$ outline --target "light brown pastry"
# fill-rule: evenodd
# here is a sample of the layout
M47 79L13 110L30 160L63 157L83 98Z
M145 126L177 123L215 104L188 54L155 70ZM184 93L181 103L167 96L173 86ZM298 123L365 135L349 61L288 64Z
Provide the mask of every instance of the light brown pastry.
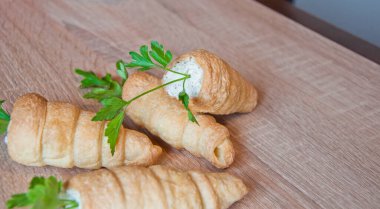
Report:
M184 148L197 156L201 156L207 159L215 166L219 168L226 168L233 162L234 156L234 150L230 138L229 130L224 126L216 122L212 116L197 114L195 116L200 125L189 121L187 112L181 103L176 99L171 97L161 88L146 95L132 102L126 109L126 114L137 124L144 127L154 134L158 136L165 141L176 148ZM160 85L160 79L146 73L136 72L129 77L123 87L123 99L128 100L148 90Z
M124 165L150 165L154 163L162 152L161 148L152 144L147 136L138 132L121 127L114 156L111 155L110 148L104 133L106 122L95 122L90 120L95 116L95 112L84 111L73 105L68 103L56 102L49 102L43 97L37 94L32 93L19 97L14 105L10 123L8 129L8 152L12 159L19 163L30 166L40 166L49 165L66 168L70 168L74 166L91 169Z
M113 168L109 170L103 169L78 175L70 179L66 184L67 193L80 204L80 209L138 209L142 208L147 209L226 209L234 203L239 200L249 191L241 180L233 176L226 173L204 173L197 171L182 172L168 167L158 165L147 168L143 167L123 167Z
M190 74L191 78L185 81L186 91L190 91L190 106L192 110L196 112L216 114L221 115L239 112L243 113L252 111L257 103L258 94L254 86L247 81L234 69L227 63L216 55L203 49L199 49L184 54L180 56L171 63L170 68L179 72ZM179 92L182 91L182 82L177 82L166 87L165 89L172 97L178 97ZM178 78L180 76L168 71L163 78L164 83Z

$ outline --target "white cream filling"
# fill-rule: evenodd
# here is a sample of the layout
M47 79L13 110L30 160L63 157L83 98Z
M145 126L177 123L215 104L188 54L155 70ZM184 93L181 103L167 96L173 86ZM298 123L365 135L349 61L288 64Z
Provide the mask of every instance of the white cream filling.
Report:
M190 98L196 97L198 96L202 86L203 76L203 71L200 66L196 62L196 61L192 56L186 59L179 62L175 64L171 70L182 73L189 74L191 77L188 79L186 79L185 86L186 92ZM178 98L179 93L183 90L183 81L179 81L169 85L165 87L166 91L170 96ZM165 83L181 78L184 75L175 74L177 73L168 72L162 77L162 82Z
M67 191L66 189L66 197L64 197L70 200L74 200L78 203L78 207L75 209L82 209L81 204L80 193L77 191L72 189L68 189Z

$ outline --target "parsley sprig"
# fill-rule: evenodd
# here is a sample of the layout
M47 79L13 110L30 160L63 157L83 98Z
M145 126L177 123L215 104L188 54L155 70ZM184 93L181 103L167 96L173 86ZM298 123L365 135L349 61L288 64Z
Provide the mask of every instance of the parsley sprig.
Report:
M10 120L10 116L2 107L3 102L4 104L4 100L0 100L0 135L3 135L7 130L8 125L9 125Z
M83 77L80 88L85 89L90 89L90 92L86 93L83 97L89 99L94 99L100 101L101 101L108 98L115 97L121 97L122 88L120 84L115 80L113 80L111 74L107 73L104 77L101 78L97 76L94 72L90 71L84 71L80 69L76 69L75 72L79 75ZM125 76L127 75L120 72L120 74L121 74Z
M62 182L57 180L55 177L52 176L47 178L41 177L34 177L30 183L29 189L26 193L22 193L13 195L6 203L8 209L19 207L31 206L32 209L39 209L41 208L46 209L58 209L62 208L69 209L73 209L78 207L78 203L74 200L67 199L63 198L62 186Z
M182 103L187 111L189 120L198 124L198 123L194 115L189 108L189 98L185 88L185 81L191 77L190 75L172 70L168 66L172 59L172 54L169 50L165 50L162 44L161 44L156 41L151 41L150 49L147 45L140 46L139 52L131 51L129 53L132 59L128 64L122 60L117 61L116 66L118 75L123 79L121 84L111 78L111 75L107 74L106 76L101 78L91 71L84 71L80 69L76 69L76 73L80 75L84 78L81 82L81 88L87 88L92 90L89 93L85 94L83 98L89 98L98 100L103 106L92 120L97 121L110 120L105 130L105 134L108 138L112 156L114 153L119 131L122 124L124 109L135 100L156 90L177 82L183 82L183 89L178 96L178 98ZM128 78L127 68L134 68L140 71L145 71L153 69L159 69L181 75L182 77L163 84L146 91L125 102L121 97L121 87Z
M198 124L198 123L194 115L191 111L188 106L189 102L189 97L187 93L186 94L185 83L186 79L192 77L188 74L175 71L167 67L170 62L171 62L172 58L172 54L169 50L165 50L162 44L161 44L156 41L151 41L151 51L148 46L144 45L140 47L140 54L134 51L129 52L130 56L132 57L132 61L125 66L131 68L136 68L140 71L144 71L156 68L184 76L180 78L169 82L168 82L141 94L142 95L138 95L136 99L140 97L153 91L173 83L183 81L183 89L178 96L178 99L181 100L184 106L188 113L189 120ZM135 100L135 97L130 100ZM155 59L156 63L153 61Z
M172 59L172 55L170 51L168 50L165 52L163 45L160 44L156 41L152 41L151 44L151 50L149 50L148 46L144 45L143 44L140 48L140 54L134 51L129 52L130 56L132 57L132 61L126 65L126 67L131 68L137 68L141 71L145 71L151 69L155 67L162 68L166 68ZM152 57L157 63L154 63L151 58Z

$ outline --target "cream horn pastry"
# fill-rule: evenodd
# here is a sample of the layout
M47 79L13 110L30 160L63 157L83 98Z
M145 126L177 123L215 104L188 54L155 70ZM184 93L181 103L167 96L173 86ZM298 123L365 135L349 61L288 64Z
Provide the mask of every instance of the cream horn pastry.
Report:
M41 166L48 165L66 168L77 167L91 169L96 169L102 167L110 167L124 165L152 165L162 152L161 148L152 144L149 138L145 135L136 131L126 129L122 127L120 131L114 155L111 155L110 148L104 133L106 122L97 122L91 121L95 114L94 112L82 110L72 104L60 102L49 102L43 97L34 93L30 93L18 98L14 105L10 123L9 123L7 136L8 140L8 153L13 160L19 163L30 166Z
M79 209L138 209L142 208L147 209L172 209L176 208L185 209L201 208L208 209L226 209L234 203L239 200L249 191L241 180L227 173L204 173L197 171L192 171L184 172L167 167L158 165L147 168L134 166L128 167L123 166L109 169L102 169L77 175L70 179L66 184L66 191L72 199L76 200L79 204Z
M230 138L229 130L224 126L216 122L212 116L197 114L195 116L199 124L189 121L187 112L181 103L175 98L171 97L161 88L146 95L132 102L125 110L127 115L137 124L147 129L153 134L158 136L163 140L177 149L184 148L196 156L201 156L205 158L218 168L226 168L233 162L234 156L234 150ZM136 72L130 76L124 85L122 96L124 100L128 100L141 93L160 85L160 79L146 73Z
M192 77L187 79L185 83L186 92L187 92L190 98L190 107L193 111L203 113L208 113L220 115L229 114L237 112L245 113L253 110L257 103L258 94L254 86L247 81L234 69L227 63L216 55L203 49L199 49L184 54L180 56L171 63L170 68L175 71L188 74ZM178 97L178 94L183 90L182 82L176 82L165 87L166 92L173 97ZM171 72L167 72L163 77L162 82L166 83L182 76Z

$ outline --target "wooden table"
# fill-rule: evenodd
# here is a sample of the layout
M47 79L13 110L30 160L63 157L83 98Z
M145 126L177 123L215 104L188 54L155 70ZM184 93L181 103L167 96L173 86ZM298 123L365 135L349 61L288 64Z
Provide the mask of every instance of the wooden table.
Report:
M237 155L234 164L224 171L240 176L250 188L249 194L231 208L378 208L380 204L380 66L334 43L251 0L217 0L177 1L173 0L153 1L42 1L2 0L0 4L0 98L7 100L5 108L10 111L16 98L27 92L37 92L52 100L60 100L74 103L85 109L96 110L100 107L94 102L82 99L78 88L79 78L73 74L73 69L77 67L95 71L103 74L108 71L113 73L116 59L127 58L127 53L154 39L160 41L176 55L198 48L205 48L218 54L239 70L242 75L257 86L260 94L260 103L253 113L217 117L218 121L226 125L231 132ZM59 169L51 167L36 168L19 165L9 158L5 142L0 144L0 196L1 204L14 193L24 191L30 179L36 175L55 175L64 180L84 169ZM166 152L160 163L183 169L200 169L206 171L218 171L205 160L193 157L188 152L174 150L160 140L152 136L155 142L163 146ZM138 128L128 122L130 128Z

